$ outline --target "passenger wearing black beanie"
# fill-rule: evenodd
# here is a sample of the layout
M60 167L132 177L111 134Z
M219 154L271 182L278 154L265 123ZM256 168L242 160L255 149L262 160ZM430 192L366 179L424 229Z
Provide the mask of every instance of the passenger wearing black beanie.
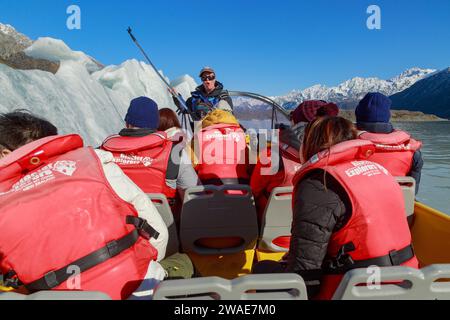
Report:
M388 97L380 93L376 92L377 93L368 93L359 103L355 110L357 128L360 130L360 139L365 132L374 134L387 135L392 134L400 130L395 130L390 121L391 117L391 113L390 109L393 102ZM423 165L423 158L420 150L416 150L412 157L410 170L406 175L416 179L416 194L418 193L421 176L421 172ZM385 153L386 157L389 157L389 153ZM386 162L390 159L386 158ZM405 143L409 143L407 140Z

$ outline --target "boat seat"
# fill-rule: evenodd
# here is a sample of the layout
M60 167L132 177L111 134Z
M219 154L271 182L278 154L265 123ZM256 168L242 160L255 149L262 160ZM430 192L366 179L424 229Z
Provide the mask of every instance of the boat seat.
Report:
M146 194L153 203L157 209L159 213L163 219L168 229L169 237L166 252L166 257L168 257L178 252L179 252L179 240L177 228L172 211L170 207L167 199L165 195L161 194Z
M262 218L260 239L258 244L257 253L257 257L258 261L269 260L279 261L289 249L291 233L291 228L293 216L292 211L292 200L293 186L288 187L282 187L274 188L272 191Z
M5 300L13 300L17 301L22 300L112 300L106 293L100 292L76 291L42 291L29 295L25 295L12 292L8 292L4 293L0 292L0 301Z
M189 255L196 269L201 276L219 276L224 278L231 279L251 272L258 235L258 225L256 211L250 187L246 185L234 185L212 186L196 186L186 190L180 221L180 239L182 250Z
M375 283L370 287L366 284L376 273L368 273L368 269L355 269L347 272L333 296L333 300L385 300L389 299L402 300L450 300L450 269L450 264L436 264L424 268L420 270L407 267L387 267L379 268L379 286L377 287ZM397 284L394 282L402 282Z
M269 274L247 275L232 280L228 280L217 277L212 277L164 281L157 286L154 293L153 300L307 300L307 294L305 282L299 274Z
M415 191L416 186L416 182L414 178L410 177L395 177L403 192L404 199L405 203L406 216L409 217L413 215L414 213Z

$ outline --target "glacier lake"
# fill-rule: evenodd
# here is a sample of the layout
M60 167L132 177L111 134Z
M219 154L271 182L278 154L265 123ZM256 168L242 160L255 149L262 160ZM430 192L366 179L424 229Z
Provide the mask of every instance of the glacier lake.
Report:
M404 122L394 123L394 127L407 131L416 139L423 142L422 153L424 160L424 166L422 170L422 174L419 192L417 196L418 201L423 203L450 215L450 121L444 121L440 122Z

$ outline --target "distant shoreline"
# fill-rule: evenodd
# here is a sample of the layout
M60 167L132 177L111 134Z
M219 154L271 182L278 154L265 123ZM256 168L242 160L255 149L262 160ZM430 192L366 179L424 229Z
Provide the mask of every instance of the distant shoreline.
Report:
M418 111L398 110L391 110L391 122L428 122L433 121L431 122L442 121L450 121L447 119L441 118L435 115L430 114L426 114L422 112ZM353 110L340 110L340 116L341 116L353 122L357 121L356 120L355 115Z
M420 111L396 110L391 110L391 122L434 122L449 121L449 119L441 118L435 115L431 114L426 114ZM236 108L234 114L241 120L252 120L271 119L272 115L272 110L253 110L242 108ZM339 115L353 122L356 122L355 111L351 110L340 109Z

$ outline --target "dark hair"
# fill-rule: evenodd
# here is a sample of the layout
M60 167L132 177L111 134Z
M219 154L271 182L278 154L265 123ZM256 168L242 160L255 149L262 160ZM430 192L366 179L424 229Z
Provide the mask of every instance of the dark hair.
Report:
M56 127L48 121L35 116L26 110L17 110L12 112L0 114L0 150L5 149L5 148L13 151L31 142L48 136L57 135L58 133Z
M337 144L345 141L352 140L357 138L357 131L353 123L348 120L341 117L334 117L327 116L318 118L314 121L309 123L305 129L302 151L303 159L306 161L319 152L328 149Z
M164 108L159 110L159 118L160 116L158 131L164 131L173 127L180 128L181 130L181 126L178 118L175 112L171 109L167 108Z

